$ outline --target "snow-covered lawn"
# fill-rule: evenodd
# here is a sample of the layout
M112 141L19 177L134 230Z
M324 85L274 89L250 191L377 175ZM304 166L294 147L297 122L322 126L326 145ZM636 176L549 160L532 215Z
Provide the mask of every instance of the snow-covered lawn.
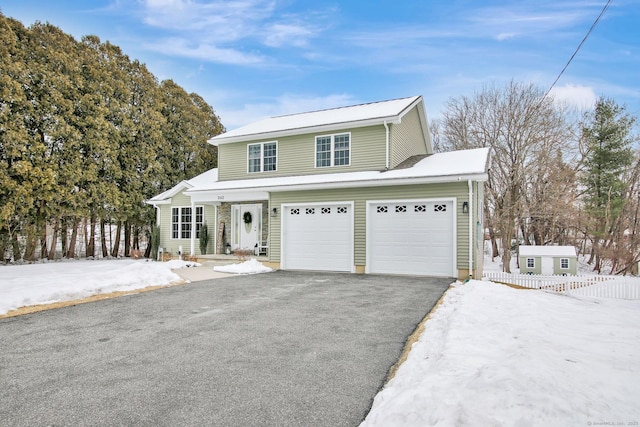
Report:
M0 315L21 307L80 299L94 295L120 291L131 291L151 286L169 285L183 280L170 269L179 268L188 265L183 261L172 261L164 263L141 260L71 260L36 264L0 266Z
M442 303L426 323L426 329L395 376L375 398L372 409L362 426L535 426L546 425L561 426L616 425L638 425L640 415L640 301L584 298L580 299L532 290L518 290L484 281L471 281L465 284L457 284L446 293Z

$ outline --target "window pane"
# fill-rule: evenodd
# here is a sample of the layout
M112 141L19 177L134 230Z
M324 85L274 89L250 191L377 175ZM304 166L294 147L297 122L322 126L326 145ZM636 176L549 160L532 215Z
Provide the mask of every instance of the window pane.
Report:
M253 144L248 146L248 172L261 172L261 144Z
M175 239L179 238L179 217L178 208L172 208L172 238Z
M326 167L331 166L331 137L316 137L316 167Z
M187 239L191 238L191 230L192 212L190 206L185 208L181 208L181 239Z
M263 160L264 167L264 171L275 171L277 168L277 143L267 143L263 145L264 155L264 162Z
M349 134L343 134L341 135L336 135L334 138L334 165L349 165L350 149L349 138Z
M200 236L200 231L203 225L204 220L203 213L203 208L204 207L200 206L196 208L196 236L194 237L199 238Z

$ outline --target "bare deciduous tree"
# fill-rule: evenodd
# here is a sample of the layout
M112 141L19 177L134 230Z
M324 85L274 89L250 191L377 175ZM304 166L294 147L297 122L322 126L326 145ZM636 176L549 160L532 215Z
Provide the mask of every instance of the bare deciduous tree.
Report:
M533 85L512 81L504 87L487 86L471 97L464 96L450 99L446 104L442 119L437 128L439 144L442 150L464 149L482 147L492 147L492 164L488 179L485 216L494 251L493 255L497 256L497 238L503 247L502 259L504 271L510 272L511 248L519 228L528 236L538 234L540 240L549 239L552 233L559 234L565 225L561 213L570 201L563 198L562 189L567 187L561 176L565 174L567 179L573 179L569 169L565 167L562 157L562 147L570 141L570 133L562 109L553 104L551 99L543 97L543 91Z

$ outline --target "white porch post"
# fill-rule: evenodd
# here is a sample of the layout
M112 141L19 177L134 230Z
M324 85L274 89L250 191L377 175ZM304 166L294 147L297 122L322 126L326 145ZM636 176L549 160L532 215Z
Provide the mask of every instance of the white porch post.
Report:
M195 255L195 246L196 224L196 214L195 203L192 198L191 203L191 211L192 215L191 224L190 245L190 255L193 256Z
M218 232L219 225L218 220L218 205L215 205L214 208L214 227L213 225L214 231L214 236L213 253L217 255L218 242L218 240L217 242L219 230Z

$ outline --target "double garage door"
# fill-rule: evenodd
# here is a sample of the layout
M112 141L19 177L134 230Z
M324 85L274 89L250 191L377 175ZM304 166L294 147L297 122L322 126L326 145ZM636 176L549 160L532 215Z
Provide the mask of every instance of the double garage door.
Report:
M455 276L455 247L454 204L452 200L434 201L403 200L390 202L386 201L367 202L366 207L366 272L371 273L424 275L450 277ZM286 269L341 271L352 272L354 267L354 204L345 202L333 204L291 205L283 207L282 267Z

